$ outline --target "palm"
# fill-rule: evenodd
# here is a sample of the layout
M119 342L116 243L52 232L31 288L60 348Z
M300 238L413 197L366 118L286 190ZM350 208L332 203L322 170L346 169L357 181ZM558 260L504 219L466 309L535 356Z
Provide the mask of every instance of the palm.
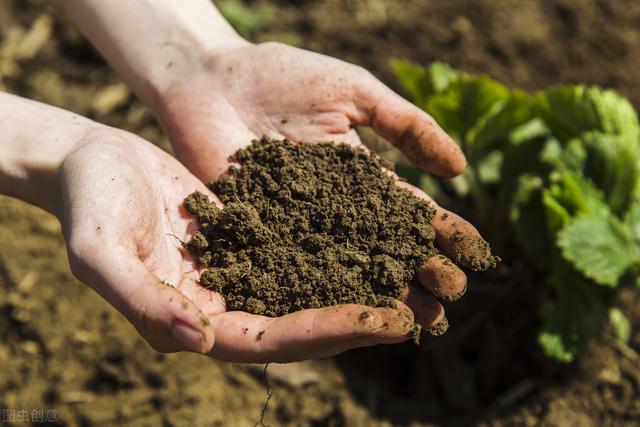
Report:
M221 295L205 289L197 284L199 273L197 264L192 256L183 248L181 242L187 241L196 226L192 215L184 210L182 203L187 196L195 191L203 192L213 199L217 200L214 195L207 190L205 186L172 157L148 144L138 141L134 146L147 163L146 173L138 170L133 182L146 182L147 187L136 186L137 210L141 213L140 218L158 218L158 221L141 221L133 215L122 219L121 229L129 230L128 235L132 237L132 243L138 246L140 258L150 273L166 283L173 285L188 298L208 317L225 311L224 303Z
M171 351L182 350L185 339L177 343L171 336L175 322L194 326L199 331L191 340L188 349L207 352L212 356L237 361L288 361L335 354L352 347L404 340L407 330L413 319L410 311L402 305L400 310L378 309L354 305L304 311L274 319L242 312L226 312L222 296L197 285L198 273L192 259L183 249L180 241L187 240L195 225L182 206L185 197L196 190L215 198L206 187L173 158L150 144L132 135L116 131L92 136L92 140L73 153L65 160L62 170L65 205L63 223L69 247L70 261L75 274L90 285L129 319L147 340L158 350ZM366 310L371 316L361 317Z

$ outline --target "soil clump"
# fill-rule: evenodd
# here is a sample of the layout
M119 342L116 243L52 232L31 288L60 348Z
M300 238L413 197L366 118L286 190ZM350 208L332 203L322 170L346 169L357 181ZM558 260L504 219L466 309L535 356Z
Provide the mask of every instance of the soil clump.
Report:
M228 173L209 185L225 205L221 210L202 193L194 193L185 200L184 207L198 218L200 227L186 246L206 269L199 280L202 285L223 295L229 309L270 316L279 316L299 310L351 303L373 306L394 306L394 301L413 280L418 267L428 258L439 253L434 246L435 232L431 225L434 211L429 204L397 186L385 169L388 165L376 155L347 145L330 143L308 144L263 139L235 153L234 159L241 167L231 166Z

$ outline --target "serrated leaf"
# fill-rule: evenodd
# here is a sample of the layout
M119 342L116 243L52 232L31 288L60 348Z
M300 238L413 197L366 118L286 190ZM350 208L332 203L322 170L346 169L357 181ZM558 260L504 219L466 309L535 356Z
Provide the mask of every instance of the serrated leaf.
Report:
M550 206L554 210L559 211L555 205L562 207L566 214L561 215L565 220L575 216L585 214L610 215L610 210L604 200L604 195L595 186L591 181L587 179L578 172L570 171L564 171L562 172L555 172L550 175L552 183L545 191L545 204Z
M458 78L462 74L446 64L434 62L427 69L421 66L407 61L397 60L392 60L392 67L400 83L416 104L423 109L428 98L443 91L449 86L450 82Z
M581 141L585 148L584 175L593 181L598 188L605 194L608 203L614 213L624 212L629 206L633 198L635 189L639 179L640 173L638 163L639 154L637 141L631 141L615 135L607 135L600 132L590 132L583 135Z
M506 142L513 132L534 118L531 106L531 97L527 93L520 91L513 91L506 100L497 102L492 106L490 111L479 119L469 132L468 139L473 146L474 150L486 151L496 143Z
M633 141L637 141L640 134L640 128L635 110L629 102L612 90L607 90L596 87L574 86L558 86L540 93L537 97L540 114L554 136L564 142L580 137L584 133L590 131L599 131L606 134L618 135Z
M557 294L555 300L546 302L541 308L542 328L538 338L539 343L547 356L563 363L571 362L575 357L598 332L607 314L607 301L603 299L594 286L569 268L560 265L550 280L550 285L555 289Z
M558 244L562 251L564 258L568 260L582 273L587 277L602 285L614 287L618 285L619 280L629 267L639 260L638 248L630 229L612 216L585 215L572 219L558 234Z
M631 324L629 320L621 310L617 307L612 307L609 311L609 322L613 330L616 337L621 341L628 344L631 334Z
M552 184L543 190L543 202L546 211L547 225L548 230L554 234L558 232L576 216L594 213L605 215L609 215L609 210L603 200L602 194L588 181L578 173L565 171L563 172L555 172L550 175Z
M550 89L539 96L542 115L553 134L566 144L561 154L553 164L556 168L580 171L594 183L596 187L602 191L609 206L615 214L626 210L638 185L639 176L638 157L638 136L640 131L635 111L627 101L612 91L580 86L569 86Z
M508 100L510 95L506 87L486 77L473 77L464 75L451 82L445 90L430 97L425 104L425 110L455 139L465 148L469 137L468 133L485 114L490 114L494 104Z

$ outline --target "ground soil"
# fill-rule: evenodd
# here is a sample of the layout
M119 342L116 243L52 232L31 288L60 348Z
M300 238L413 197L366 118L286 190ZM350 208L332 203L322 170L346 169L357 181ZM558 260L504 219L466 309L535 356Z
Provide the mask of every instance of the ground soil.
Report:
M619 297L635 328L628 346L615 342L606 329L573 366L557 366L543 359L535 345L537 299L540 295L540 279L531 274L525 262L509 262L488 274L471 277L466 297L446 309L452 328L440 339L428 339L419 349L410 344L352 351L339 358L269 367L274 393L265 420L266 424L314 426L443 425L532 426L634 426L640 424L640 297L627 289ZM49 215L15 200L0 198L0 391L0 407L16 409L55 408L60 425L253 425L259 416L265 397L261 366L227 364L187 354L160 355L150 350L118 313L70 276L59 224ZM260 37L276 38L284 32L297 32L301 45L363 65L397 88L387 63L392 56L425 63L437 58L468 71L487 73L515 86L533 90L555 83L588 82L616 88L640 106L640 88L635 71L640 69L640 3L633 0L477 0L459 1L331 0L310 1L275 1L277 19L269 24ZM0 88L47 102L137 133L167 149L166 139L146 109L130 94L52 2L8 0L0 4Z

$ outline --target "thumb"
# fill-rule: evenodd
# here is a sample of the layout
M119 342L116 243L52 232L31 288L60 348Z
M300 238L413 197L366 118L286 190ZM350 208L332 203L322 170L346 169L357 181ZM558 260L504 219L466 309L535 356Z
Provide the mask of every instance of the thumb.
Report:
M435 175L448 178L461 174L466 169L466 160L460 148L435 121L432 117L391 90L372 75L367 72L367 77L358 80L356 87L356 106L363 112L367 122L358 124L371 126L376 133L389 141L398 148L413 162L422 169Z
M98 264L91 267L84 264L82 260L87 258L80 256L73 256L72 268L75 275L81 280L89 285L127 318L127 319L145 339L154 350L161 352L190 351L200 353L207 353L212 349L214 342L214 333L208 319L193 302L173 286L162 281L147 269L145 265L133 254L121 253L127 251L121 250L120 253L103 254Z

